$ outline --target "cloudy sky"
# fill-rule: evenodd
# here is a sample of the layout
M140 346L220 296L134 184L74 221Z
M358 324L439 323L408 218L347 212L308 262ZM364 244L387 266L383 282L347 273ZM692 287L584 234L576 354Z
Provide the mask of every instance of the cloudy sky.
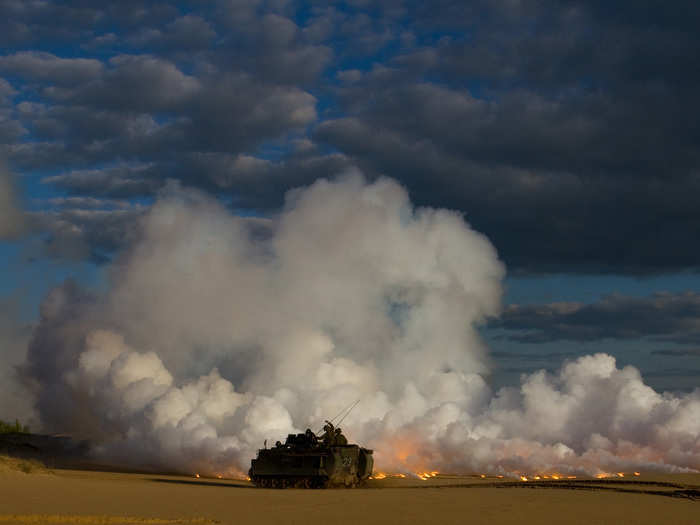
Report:
M401 183L415 205L456 210L494 245L507 270L503 312L480 328L490 349L493 385L516 383L521 374L544 368L552 371L576 356L603 351L639 368L648 384L658 390L688 391L700 385L700 124L700 68L700 6L697 2L496 0L411 2L405 0L326 2L288 0L159 2L125 1L112 3L0 0L0 342L7 362L19 364L45 295L68 278L93 291L107 287L109 264L139 237L137 224L171 180L209 195L237 215L263 220L278 214L288 190L357 169L371 181L384 174Z

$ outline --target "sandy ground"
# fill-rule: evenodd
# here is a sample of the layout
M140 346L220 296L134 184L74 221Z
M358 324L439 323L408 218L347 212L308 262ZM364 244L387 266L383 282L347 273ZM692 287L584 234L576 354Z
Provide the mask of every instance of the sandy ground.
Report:
M305 524L380 523L384 524L427 523L453 524L476 523L498 524L547 522L573 524L699 524L700 517L700 475L645 475L629 480L576 480L558 485L548 482L506 482L502 480L464 476L438 477L425 481L410 479L371 480L365 489L295 490L254 489L248 482L172 476L60 470L27 473L7 470L0 473L0 523L161 524L179 523L270 524L274 523Z

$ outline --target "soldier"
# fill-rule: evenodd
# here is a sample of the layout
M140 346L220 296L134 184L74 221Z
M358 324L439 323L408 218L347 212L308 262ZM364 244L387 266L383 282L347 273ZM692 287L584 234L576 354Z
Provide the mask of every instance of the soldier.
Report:
M309 428L308 427L305 433L307 442L310 446L316 446L318 441L318 439L314 432Z
M335 438L334 440L336 445L347 445L348 443L346 437L342 434L342 430L340 428L336 428L335 431Z
M325 446L333 446L335 443L335 437L334 426L330 421L326 420L326 423L323 428L325 432L321 437Z

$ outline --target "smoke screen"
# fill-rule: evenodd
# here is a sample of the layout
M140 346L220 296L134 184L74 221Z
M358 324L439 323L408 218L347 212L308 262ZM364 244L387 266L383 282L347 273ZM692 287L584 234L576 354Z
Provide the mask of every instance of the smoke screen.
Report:
M488 385L488 351L475 329L489 317L499 315L504 268L488 238L471 229L460 214L448 210L413 207L404 188L386 177L370 183L356 172L331 181L323 180L289 193L283 210L271 220L236 216L214 198L170 184L138 226L138 240L110 265L106 292L88 292L69 282L51 292L42 305L41 320L33 335L23 375L33 385L44 430L67 432L91 439L101 459L161 469L231 475L244 474L257 448L309 427L318 431L323 421L360 399L342 425L350 440L374 449L377 468L388 471L517 472L595 473L606 471L653 469L671 471L700 469L700 392L681 397L651 390L634 367L618 368L613 357L602 353L567 362L557 374L538 372L522 378L521 384L493 392Z

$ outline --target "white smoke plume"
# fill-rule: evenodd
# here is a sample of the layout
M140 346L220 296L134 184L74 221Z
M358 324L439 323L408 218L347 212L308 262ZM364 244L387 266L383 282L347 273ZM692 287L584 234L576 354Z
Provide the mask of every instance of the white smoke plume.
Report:
M31 399L16 373L16 367L21 365L25 360L28 342L31 336L31 326L22 320L20 315L21 301L16 293L8 297L0 297L0 420L13 422L18 418L25 424L35 427L36 418L33 412Z
M342 424L350 440L374 448L378 468L406 472L426 470L493 472L596 472L607 469L700 469L700 391L685 397L660 394L645 385L635 368L618 369L613 358L602 353L567 363L556 377L540 372L524 378L520 386L492 392L487 384L488 360L475 326L499 312L503 267L488 239L472 230L456 212L413 207L404 188L388 178L369 183L356 173L331 182L323 180L289 194L283 212L268 221L236 217L212 198L172 185L142 221L139 239L111 268L108 292L90 296L69 282L52 292L42 306L41 321L34 334L23 373L35 383L38 410L47 430L69 431L94 439L104 457L167 470L231 474L245 472L258 447L309 427L314 429L357 399L361 402Z

